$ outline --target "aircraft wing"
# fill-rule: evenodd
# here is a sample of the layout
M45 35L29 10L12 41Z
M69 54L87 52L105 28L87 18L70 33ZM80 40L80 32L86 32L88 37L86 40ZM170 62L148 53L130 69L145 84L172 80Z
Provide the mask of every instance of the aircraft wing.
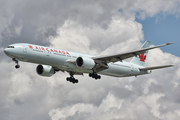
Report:
M141 71L151 70L164 68L168 67L172 67L174 65L166 65L164 66L158 66L152 67L140 68L138 69Z
M98 57L94 57L93 59L97 62L107 63L121 61L128 58L139 55L146 52L146 51L157 48L168 45L172 44L174 43L167 43L165 44L164 44L152 47L142 49L126 53L119 54L106 56Z

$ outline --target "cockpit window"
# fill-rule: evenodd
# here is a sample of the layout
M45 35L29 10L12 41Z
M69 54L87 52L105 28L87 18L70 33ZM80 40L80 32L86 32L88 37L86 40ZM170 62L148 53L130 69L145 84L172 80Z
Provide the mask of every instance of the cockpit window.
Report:
M14 46L9 46L6 48L14 48Z

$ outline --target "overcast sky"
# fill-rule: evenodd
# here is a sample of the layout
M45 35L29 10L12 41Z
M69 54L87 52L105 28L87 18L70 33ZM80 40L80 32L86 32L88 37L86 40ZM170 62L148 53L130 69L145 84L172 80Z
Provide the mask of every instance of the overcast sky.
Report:
M180 0L115 0L111 1L107 0L45 0L41 1L33 0L0 0L0 53L1 57L0 62L0 120L92 120L149 120L180 120L180 70L179 66L180 62L179 44L180 34ZM169 42L175 42L175 44L159 49L151 50L147 58L146 66L150 66L170 64L174 64L174 67L160 70L153 71L152 74L143 76L124 78L115 78L106 76L102 76L101 80L96 81L87 75L83 76L76 76L80 83L74 85L64 79L70 75L60 72L49 78L38 76L35 71L37 65L33 64L20 62L21 68L17 70L14 68L15 64L11 59L4 54L3 49L8 45L14 43L31 43L79 52L96 55L104 55L120 53L138 49L146 40L150 40L153 45L157 45Z

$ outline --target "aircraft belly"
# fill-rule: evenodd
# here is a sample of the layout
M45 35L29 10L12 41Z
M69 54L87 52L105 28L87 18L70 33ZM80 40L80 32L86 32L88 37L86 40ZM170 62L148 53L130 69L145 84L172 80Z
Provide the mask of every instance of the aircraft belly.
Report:
M109 65L109 69L104 70L98 73L105 75L113 76L118 77L122 77L127 74L131 74L132 73L131 68L125 67L114 65L110 64L112 65Z

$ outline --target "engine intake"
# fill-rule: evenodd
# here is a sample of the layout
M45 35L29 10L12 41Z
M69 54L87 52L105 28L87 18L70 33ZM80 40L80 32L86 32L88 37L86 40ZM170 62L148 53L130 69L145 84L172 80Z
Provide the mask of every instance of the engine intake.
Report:
M95 65L95 63L93 59L89 58L78 57L76 60L76 66L81 67L87 69L92 69Z
M51 75L55 74L55 71L52 66L44 65L38 65L36 69L37 74L41 76L45 76L48 77L53 76Z

